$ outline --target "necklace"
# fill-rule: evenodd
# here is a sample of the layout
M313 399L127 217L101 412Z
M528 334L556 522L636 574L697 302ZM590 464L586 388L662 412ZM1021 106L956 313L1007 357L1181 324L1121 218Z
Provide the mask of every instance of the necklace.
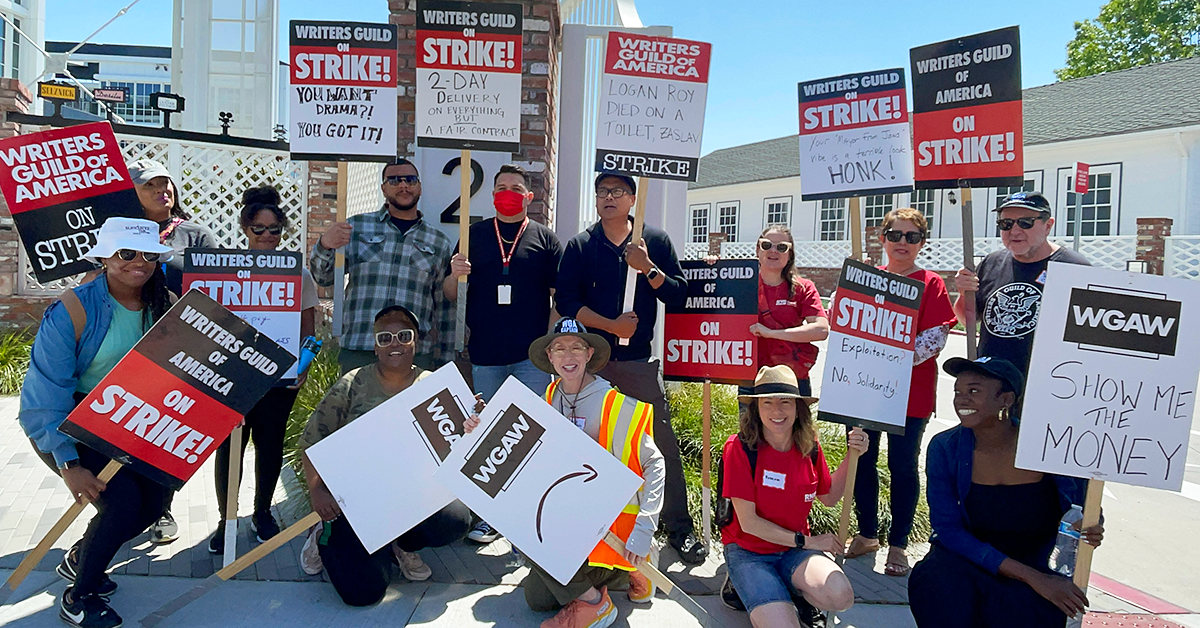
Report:
M587 417L578 417L577 410L577 405L583 400L591 396L595 391L589 392L588 394L581 397L583 389L577 392L572 399L569 394L564 391L561 392L562 398L563 409L568 409L570 413L564 413L576 426L582 429Z

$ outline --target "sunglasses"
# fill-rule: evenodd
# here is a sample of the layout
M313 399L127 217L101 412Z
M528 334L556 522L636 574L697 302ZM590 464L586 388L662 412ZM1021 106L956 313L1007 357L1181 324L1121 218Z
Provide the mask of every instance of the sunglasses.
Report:
M900 242L902 238L909 244L915 245L921 242L925 239L925 233L916 231L902 232L901 231L892 229L884 232L883 234L887 241L895 243Z
M138 255L140 253L144 261L151 263L156 263L162 255L158 253L143 252L127 249L121 249L116 252L116 254L122 261L133 261Z
M1002 231L1009 231L1013 228L1014 224L1025 230L1031 229L1038 221L1047 219L1045 217L1024 217L1016 219L1006 218L998 219L996 222L998 229Z
M259 236L268 231L271 235L280 235L283 230L283 226L277 223L269 226L257 225L250 225L248 228L254 235Z
M418 175L391 175L384 177L384 182L391 185L396 185L405 184L411 186L419 184L420 180Z
M375 333L375 344L380 347L386 347L398 342L400 345L410 345L414 343L416 336L416 332L411 329L404 329L397 332L381 331Z
M558 346L554 347L549 350L552 355L556 357L562 357L567 354L577 357L585 355L590 347L575 345L576 346L566 347Z
M762 239L758 241L758 243L760 249L765 252L769 251L773 248L780 253L788 253L792 248L792 244L788 242L784 242L774 243L766 239Z
M595 191L596 198L601 199L610 195L615 199L619 199L628 194L632 194L623 188L608 188L598 187Z

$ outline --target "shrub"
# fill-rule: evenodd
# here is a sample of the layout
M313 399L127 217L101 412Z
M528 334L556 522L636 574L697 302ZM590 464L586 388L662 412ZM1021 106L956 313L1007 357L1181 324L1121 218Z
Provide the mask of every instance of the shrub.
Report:
M34 337L27 331L24 330L0 334L0 395L14 395L19 394L22 383L30 363L30 354Z
M336 340L329 337L323 337L323 346L321 352L313 361L309 368L307 380L300 390L289 416L284 439L284 459L296 475L307 498L307 484L304 480L301 453L297 443L306 426L309 417L317 405L339 377L340 372L337 360L339 350Z

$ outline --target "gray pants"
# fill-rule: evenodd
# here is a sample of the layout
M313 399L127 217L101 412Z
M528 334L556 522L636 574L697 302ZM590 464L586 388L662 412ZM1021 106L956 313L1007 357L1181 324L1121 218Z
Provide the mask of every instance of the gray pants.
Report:
M622 393L653 406L654 418L654 441L664 457L666 474L664 492L664 501L660 521L673 541L694 531L694 525L687 509L687 497L679 446L672 425L664 388L660 363L655 357L644 360L622 361L611 361L597 374L608 381Z
M533 562L527 561L530 571L521 583L527 603L531 610L538 612L557 611L581 596L592 587L599 589L603 587L617 588L628 586L628 573L622 570L590 566L585 563L576 573L568 584L563 585Z

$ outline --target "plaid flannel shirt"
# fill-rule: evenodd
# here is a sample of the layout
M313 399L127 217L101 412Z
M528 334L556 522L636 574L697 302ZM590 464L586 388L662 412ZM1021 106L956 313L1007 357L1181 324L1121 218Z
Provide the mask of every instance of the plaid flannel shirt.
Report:
M343 334L340 345L351 350L374 350L373 320L376 313L385 307L398 304L407 307L420 319L421 335L417 348L418 355L428 355L437 366L452 360L455 331L454 305L445 298L442 286L455 247L449 238L422 219L402 235L390 219L385 205L375 212L352 216L348 220L353 229L351 240L344 248L346 268L349 277L343 310ZM309 266L316 283L323 286L333 285L335 250L326 249L318 241L312 249Z

